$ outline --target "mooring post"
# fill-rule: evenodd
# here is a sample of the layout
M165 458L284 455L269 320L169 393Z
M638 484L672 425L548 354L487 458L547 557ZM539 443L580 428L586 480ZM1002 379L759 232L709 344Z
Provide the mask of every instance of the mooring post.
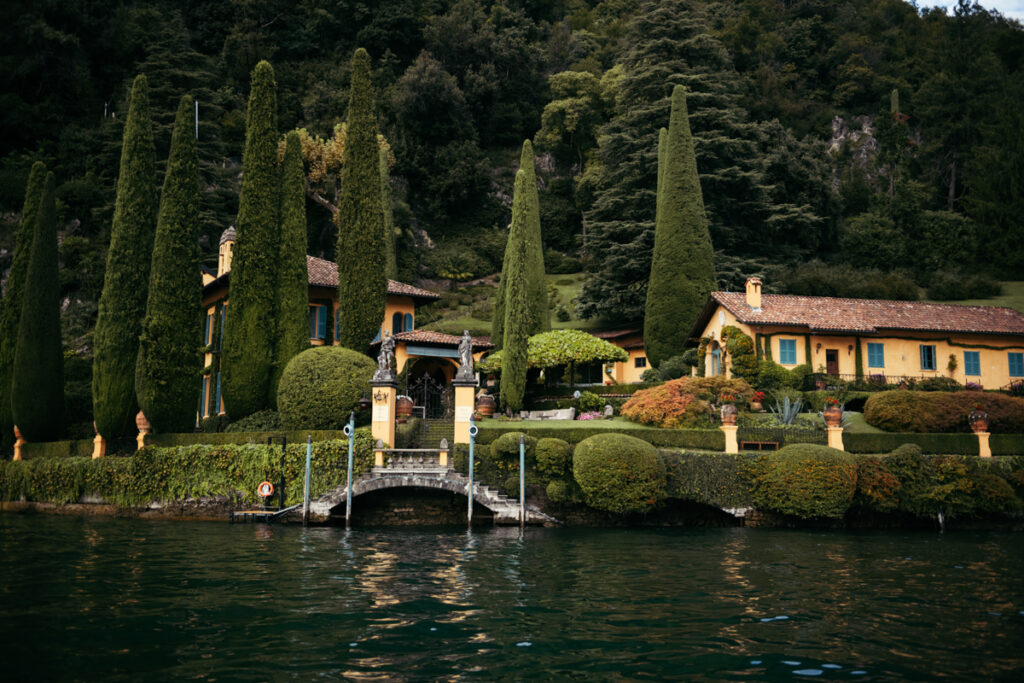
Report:
M308 525L310 497L311 461L312 437L310 433L307 437L306 462L304 492L303 517L303 526Z
M279 510L284 510L285 506L285 466L287 437L283 436L279 437L272 436L267 438L268 449L272 446L274 439L281 439L282 450L280 462L280 475L278 491L279 497Z
M347 468L346 518L346 529L350 525L352 502L353 482L352 484L353 472L354 434L354 410L350 415L349 421L344 428L344 433L348 436L349 442Z
M521 433L519 446L520 464L520 523L521 529L525 524L525 435Z
M469 480L468 487L468 508L467 517L469 526L472 527L472 519L474 499L474 452L475 438L478 432L478 428L475 425L471 416L469 424L469 455L468 476Z

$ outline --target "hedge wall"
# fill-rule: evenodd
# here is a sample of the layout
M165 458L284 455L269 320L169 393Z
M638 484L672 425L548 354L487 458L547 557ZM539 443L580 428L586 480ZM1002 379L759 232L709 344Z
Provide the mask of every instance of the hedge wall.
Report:
M616 433L629 435L646 441L657 447L670 447L717 451L722 452L725 447L724 434L718 429L695 429L689 430L648 428L642 427L632 428L627 427L611 430L606 433ZM585 427L531 427L530 423L489 421L481 424L477 423L480 431L476 442L488 445L505 432L525 431L531 436L538 438L557 438L576 444L594 435L606 432Z
M844 448L850 453L877 454L887 453L904 444L911 443L920 446L923 452L929 454L964 455L978 455L978 439L974 434L902 433L852 433L847 431L843 435ZM993 455L1024 455L1024 434L992 434L990 438L990 445Z
M667 469L667 489L669 497L697 502L724 508L752 506L749 485L745 478L745 471L750 468L760 455L755 453L724 454L692 453L661 450L661 454Z

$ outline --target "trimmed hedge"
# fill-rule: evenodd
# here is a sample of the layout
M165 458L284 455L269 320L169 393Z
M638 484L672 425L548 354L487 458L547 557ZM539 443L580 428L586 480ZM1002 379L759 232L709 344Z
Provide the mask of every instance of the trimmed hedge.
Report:
M42 458L21 462L0 462L0 497L9 500L20 499L61 504L78 501L85 495L97 495L107 501L122 506L141 506L156 501L168 502L203 497L221 497L247 504L259 503L255 487L266 478L277 482L283 474L286 481L286 505L302 502L305 459L305 444L293 443L286 448L283 472L280 447L260 444L234 445L204 445L163 448L148 447L130 457L92 458ZM335 440L314 444L311 478L311 496L318 496L343 483L347 465L348 441ZM372 439L368 430L356 430L354 474L362 474L372 467Z
M901 391L897 390L877 393L868 399L864 408L864 417L868 424L889 431L936 433L969 432L968 414L978 406L989 414L989 428L991 432L1014 433L1024 433L1024 399L986 392L943 392L939 391L921 392Z
M520 436L525 436L524 453L524 459L527 467L531 467L536 461L536 449L538 441L536 437L519 432L510 432L503 434L492 442L490 450L492 458L498 463L513 464L518 469Z
M565 476L570 468L572 453L572 448L567 441L555 438L543 438L537 441L535 450L537 470L544 475L556 478Z
M667 473L667 491L669 497L697 502L722 508L752 507L752 503L747 476L748 471L759 456L751 453L729 454L719 454L661 451Z
M609 433L629 435L646 441L657 447L674 448L687 448L723 452L725 447L724 435L720 429L663 429L638 427L632 428L627 427L609 430ZM539 439L546 438L556 438L575 444L595 435L603 433L592 428L576 427L543 426L528 428L528 434ZM477 423L480 430L476 443L489 444L505 433L524 429L524 422L504 422L491 420L483 423Z
M824 446L808 444L796 444L780 449L774 456L761 458L756 465L758 471L752 482L752 497L757 507L803 518L842 518L853 501L857 486L857 470L856 457L842 451Z
M598 434L578 443L573 455L573 476L583 492L585 502L593 508L615 513L647 512L666 496L666 472L665 465L658 452L651 444L636 438L620 434Z
M371 358L345 347L322 346L309 349L297 355L287 364L281 378L278 393L278 409L284 426L289 429L342 429L348 420L349 412L355 409L377 366Z
M844 432L843 443L846 451L851 453L872 454L887 453L904 444L916 444L927 454L966 455L977 455L979 447L978 438L973 434L930 433L860 433ZM993 455L1024 455L1024 434L991 434L990 445Z

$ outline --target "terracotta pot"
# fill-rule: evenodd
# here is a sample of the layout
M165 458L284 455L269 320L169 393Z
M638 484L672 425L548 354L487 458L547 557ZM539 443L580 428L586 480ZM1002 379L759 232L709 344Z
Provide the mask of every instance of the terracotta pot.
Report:
M749 405L751 412L761 412L763 409L762 403L754 401L751 401Z
M842 419L842 409L837 405L833 404L825 407L823 413L826 424L829 427L840 427Z
M971 412L968 417L971 428L974 433L987 432L989 425L989 419L987 413L983 411L976 410Z
M408 396L401 396L396 399L395 407L397 420L402 423L405 423L408 417L412 415L413 402Z
M736 425L738 413L736 406L732 404L725 404L720 408L720 413L723 425Z
M141 410L137 413L136 420L136 424L138 429L140 433L144 433L146 434L151 433L151 426L147 419Z
M13 428L14 434L16 438L16 441L20 441L23 440L23 436L19 429L17 425L16 424Z
M496 408L496 403L493 397L487 394L479 396L476 400L476 411L485 417L490 417L493 415Z

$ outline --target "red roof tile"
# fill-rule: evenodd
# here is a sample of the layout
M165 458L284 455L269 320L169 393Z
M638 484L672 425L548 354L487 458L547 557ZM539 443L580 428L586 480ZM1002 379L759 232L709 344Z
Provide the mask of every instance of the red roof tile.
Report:
M1024 314L1010 308L983 306L969 306L902 301L763 294L761 310L755 311L746 304L745 292L714 292L694 334L699 335L713 312L712 302L720 303L744 324L793 326L806 327L813 331L874 334L884 330L905 330L929 332L949 332L1024 335Z
M635 335L642 334L642 330L634 328L635 329L626 329L612 330L600 332L592 332L592 336L602 339L608 340Z
M394 340L409 343L422 343L438 345L458 347L462 337L439 332L426 330L413 330L394 334ZM494 346L490 341L489 337L472 337L472 347L474 351L491 350Z
M308 276L310 285L326 287L338 287L337 264L333 262L307 255L307 264ZM436 293L407 284L388 279L388 294L407 296L423 299L437 300L441 297Z

